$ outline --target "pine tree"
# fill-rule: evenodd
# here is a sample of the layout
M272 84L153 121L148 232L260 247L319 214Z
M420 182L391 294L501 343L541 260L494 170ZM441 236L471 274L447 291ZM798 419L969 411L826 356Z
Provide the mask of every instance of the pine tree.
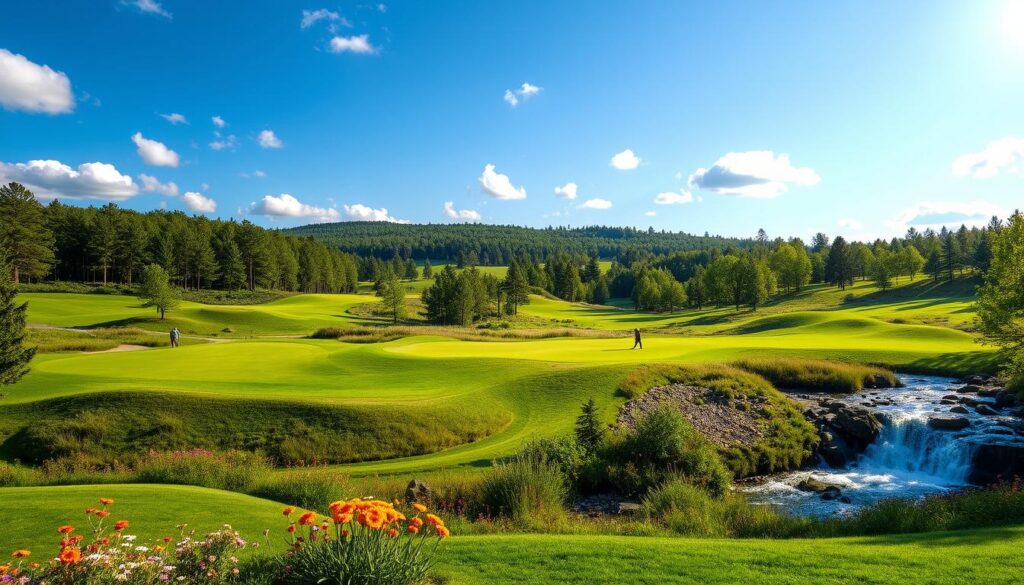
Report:
M143 307L154 307L160 314L161 321L165 318L165 313L178 305L179 299L178 292L170 285L168 275L164 269L156 264L150 264L144 270L141 284L139 288L139 298L144 302Z
M29 364L35 354L36 348L25 346L27 303L17 304L15 300L17 291L7 266L0 266L0 384L13 384L27 373Z
M431 279L433 276L433 271L432 266L429 259L425 259L422 271L422 277L425 279Z
M394 323L406 316L405 293L397 276L392 274L382 282L378 294L381 298L386 311L391 315Z
M417 267L415 261L410 258L406 263L406 267L404 277L410 280L416 280L419 276L419 272Z
M589 455L595 454L600 448L604 440L604 434L600 420L596 403L592 397L581 406L581 413L577 418L575 424L575 431L577 442L585 451Z
M0 187L0 247L6 250L6 257L12 269L13 279L16 285L22 278L42 278L48 274L54 262L54 236L47 223L43 208L28 189L15 181Z

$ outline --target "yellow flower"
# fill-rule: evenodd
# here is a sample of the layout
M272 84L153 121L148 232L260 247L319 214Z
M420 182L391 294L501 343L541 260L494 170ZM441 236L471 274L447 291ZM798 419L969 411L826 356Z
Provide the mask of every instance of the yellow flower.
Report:
M427 511L427 507L424 505L419 503L415 503L414 502L413 507L417 512L422 513Z

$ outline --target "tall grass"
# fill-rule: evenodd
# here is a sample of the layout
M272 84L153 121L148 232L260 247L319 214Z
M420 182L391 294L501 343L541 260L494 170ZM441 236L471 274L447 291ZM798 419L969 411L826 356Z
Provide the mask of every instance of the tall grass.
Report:
M501 516L517 522L555 522L564 518L565 512L564 504L568 496L567 482L559 466L555 463L527 456L518 456L507 462L498 462L482 483L478 512L485 516Z
M158 334L134 327L114 327L112 328L97 328L86 330L55 329L47 328L29 328L27 336L28 345L36 346L39 353L46 353L80 351L105 351L123 344L151 347L160 347L169 346L169 339L166 335Z
M779 388L805 390L832 393L857 393L867 387L898 387L902 385L894 373L883 368L859 364L797 358L760 358L736 361L733 365L741 369L760 375Z
M623 335L611 332L588 329L560 327L542 328L470 328L423 325L418 326L362 327L358 328L326 327L318 330L309 336L316 339L334 339L349 343L380 343L412 336L443 336L465 341L489 341L545 339L567 337L583 337L594 338L619 337Z

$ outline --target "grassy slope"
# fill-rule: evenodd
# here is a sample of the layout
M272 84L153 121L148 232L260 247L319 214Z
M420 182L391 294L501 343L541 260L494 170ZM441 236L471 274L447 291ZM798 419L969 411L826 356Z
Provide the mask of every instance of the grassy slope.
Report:
M481 585L569 583L589 584L734 583L936 583L1021 583L1024 560L1018 553L1024 542L1024 527L1008 527L970 531L897 536L809 540L734 540L568 535L513 535L454 537L445 543L435 573L447 577L453 585ZM283 548L284 527L280 503L216 490L177 486L131 485L0 488L0 503L6 528L0 532L0 555L17 548L29 548L37 561L56 551L56 526L68 523L87 529L82 510L103 496L115 499L113 519L129 519L131 532L143 542L178 533L174 526L183 522L200 532L213 530L228 522L248 539L264 543L263 530L270 529L269 544L277 552Z

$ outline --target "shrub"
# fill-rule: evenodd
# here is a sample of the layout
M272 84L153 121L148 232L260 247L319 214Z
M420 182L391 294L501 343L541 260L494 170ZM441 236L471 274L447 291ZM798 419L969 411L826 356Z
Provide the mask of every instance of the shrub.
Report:
M716 497L724 496L731 482L731 474L724 464L715 447L699 432L688 423L677 410L663 406L639 419L634 429L628 429L619 442L610 446L609 459L615 464L609 471L613 485L626 494L638 495L674 476L683 476L691 483L702 487Z
M586 463L588 458L586 451L578 442L571 437L560 437L556 438L544 438L527 441L524 445L520 456L532 461L540 461L552 463L559 468L568 486L575 486L580 477L581 470Z
M426 512L426 508L416 503L408 518L391 504L377 500L354 499L330 504L331 519L319 519L312 511L302 514L288 526L292 548L285 557L280 572L280 583L306 585L413 585L425 582L438 542L450 534L442 519ZM284 512L290 519L295 510L288 507ZM295 536L300 529L306 533L300 537Z
M42 475L37 471L33 469L11 464L6 462L0 461L0 487L16 487L38 485Z
M327 469L294 469L278 474L272 474L255 488L251 494L261 497L290 504L308 509L326 509L330 503L343 498L344 494L351 493L348 477L341 473Z
M545 522L556 520L564 517L564 503L569 492L566 479L557 463L529 456L520 455L507 462L497 462L482 484L479 506L483 509L477 510L483 515L498 515L522 522L534 520Z
M241 492L247 492L253 489L259 479L271 469L265 458L248 453L238 452L215 453L202 449L193 449L188 451L179 451L168 453L154 453L136 468L136 478L138 482L194 485Z
M100 499L100 509L89 508L85 511L90 528L89 534L78 534L76 528L70 525L57 528L61 538L56 557L41 563L28 561L33 552L19 549L12 554L13 562L0 571L6 583L45 583L51 585L73 585L85 583L130 583L136 585L153 585L171 582L221 584L238 582L239 572L235 552L246 547L247 543L229 526L198 539L193 533L183 534L177 543L168 538L150 545L134 544L136 537L126 533L130 523L125 520L112 521L109 517L113 500Z
M882 368L858 364L795 358L764 358L737 361L734 365L744 370L755 373L765 378L778 388L807 390L834 393L852 393L861 391L866 387L898 387L902 385L894 373Z

